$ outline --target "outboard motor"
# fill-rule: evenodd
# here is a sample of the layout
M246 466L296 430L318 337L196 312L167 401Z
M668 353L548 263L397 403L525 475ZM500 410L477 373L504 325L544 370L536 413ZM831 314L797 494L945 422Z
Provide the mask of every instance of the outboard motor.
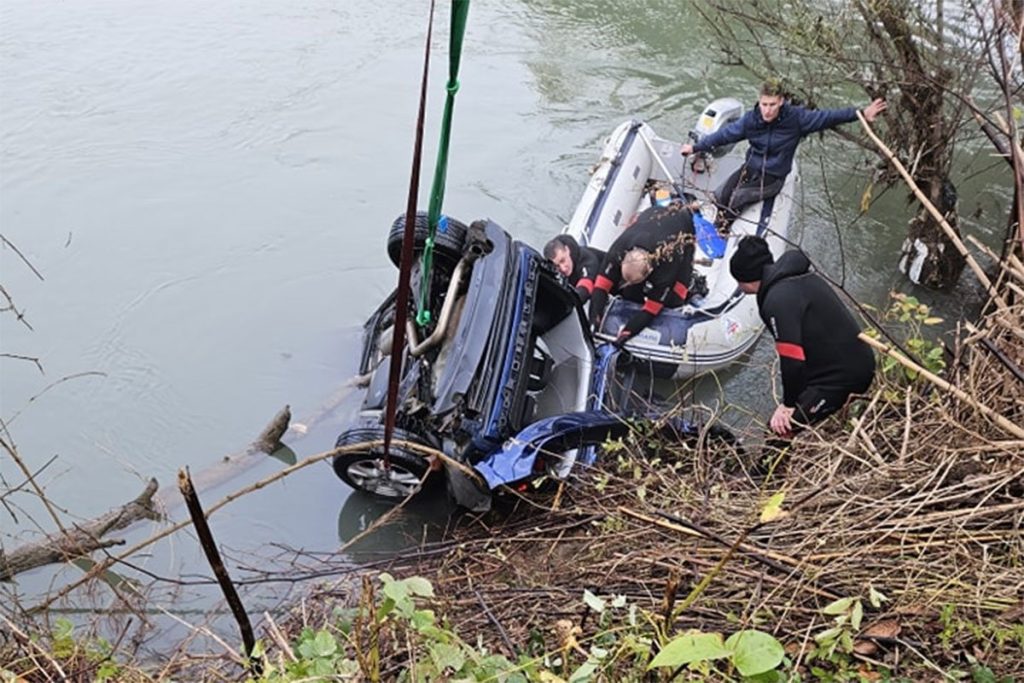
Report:
M739 119L743 113L743 106L736 98L719 98L707 105L699 117L697 124L688 136L695 144L708 135L719 130L728 124ZM732 150L734 144L715 147L711 153L714 158L722 157Z

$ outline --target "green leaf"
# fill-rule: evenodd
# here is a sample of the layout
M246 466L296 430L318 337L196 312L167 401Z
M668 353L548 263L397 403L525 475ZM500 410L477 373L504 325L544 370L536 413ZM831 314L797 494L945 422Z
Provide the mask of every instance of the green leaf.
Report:
M850 619L850 624L854 630L859 632L863 616L863 605L859 599L854 602Z
M779 671L771 670L745 679L745 683L786 683L788 680L785 674Z
M745 676L754 676L775 669L783 660L785 654L783 646L775 637L765 632L754 630L744 630L735 633L726 640L725 647L733 651L732 661L738 672Z
M784 514L781 508L783 502L785 498L785 491L780 491L773 495L763 507L760 514L760 523L768 523L782 517Z
M328 658L334 655L337 651L337 643L333 635L327 631L321 630L316 635L313 642L313 650L316 657L324 658Z
M833 640L841 634L843 630L841 627L832 627L819 633L814 636L814 640L820 644L822 644Z
M605 611L606 606L605 602L587 589L584 589L583 600L588 607L599 614Z
M997 683L997 680L993 671L989 668L985 666L974 666L971 671L971 679L973 683Z
M927 317L922 320L923 325L935 325L943 322L943 318L939 317L931 316L932 317Z
M837 615L845 613L849 610L852 605L854 599L850 597L843 597L832 602L824 608L822 609L822 613L828 615Z
M334 667L333 662L327 659L314 659L310 666L310 672L313 676L325 678L334 674Z
M428 609L421 610L415 610L411 616L411 623L415 630L421 632L425 629L434 625L435 623L435 615L433 611Z
M647 669L658 667L676 667L681 665L704 661L726 658L732 655L732 651L723 646L721 634L711 633L691 632L677 637L666 645L651 662Z
M869 587L869 601L872 606L876 608L879 608L882 602L888 601L887 597L873 587Z
M439 673L443 672L447 669L456 672L461 670L466 661L466 656L461 647L455 644L441 643L436 643L430 647L431 658Z
M406 600L409 594L409 588L405 581L388 581L384 583L383 590L384 595L392 600L397 604Z
M410 594L417 596L431 598L435 596L430 581L425 578L418 576L413 576L402 581L407 587Z
M576 669L570 676L567 683L584 683L590 680L593 675L596 671L598 667L597 663L591 661L587 661Z

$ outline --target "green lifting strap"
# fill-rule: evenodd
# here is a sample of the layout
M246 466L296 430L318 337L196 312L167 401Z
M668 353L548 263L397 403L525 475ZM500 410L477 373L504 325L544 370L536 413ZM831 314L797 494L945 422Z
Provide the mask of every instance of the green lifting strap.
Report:
M470 0L452 0L452 8L449 50L449 75L446 87L447 92L442 122L442 126L428 212L428 233L422 256L420 292L417 303L416 323L422 328L431 322L429 307L431 272L434 245L443 202L446 178L451 125L453 114L455 96L459 88L458 74L461 57L462 46Z

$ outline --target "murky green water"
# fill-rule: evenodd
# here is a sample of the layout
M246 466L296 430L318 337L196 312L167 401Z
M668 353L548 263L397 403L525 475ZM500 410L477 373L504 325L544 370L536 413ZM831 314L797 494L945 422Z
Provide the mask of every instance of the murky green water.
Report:
M38 358L45 372L25 360L1 357L0 412L21 455L54 500L73 519L90 517L135 496L150 475L169 488L179 467L200 473L246 445L284 403L297 418L323 414L322 424L292 446L299 458L329 449L352 407L321 410L355 368L359 325L397 280L383 248L386 228L405 207L427 2L180 2L7 0L0 9L0 229L45 279L38 279L11 248L0 249L1 282L33 328L1 314L2 352ZM682 139L706 101L726 94L753 101L755 84L740 72L719 66L682 2L518 0L473 3L454 122L446 210L464 220L490 216L523 240L539 245L567 221L605 136L626 117L646 117L663 136ZM903 192L892 192L865 218L854 220L864 182L863 154L829 136L803 144L804 206L794 230L813 259L864 301L883 305L889 288L902 286L894 265L905 221ZM329 551L372 516L372 506L346 501L347 489L321 464L244 498L214 517L214 529L231 559L258 571L262 559L306 567L293 550ZM700 390L708 400L748 401L754 412L766 410L770 345L761 343L747 366L735 368ZM992 173L960 183L965 212L982 212L966 226L992 244L1001 233L1006 196L985 186ZM53 526L28 494L17 494L0 513L0 542L11 548ZM162 577L208 574L193 539L183 536L158 546L142 565ZM446 73L447 6L442 3L435 46L423 187L428 188ZM240 475L202 492L208 502L281 468L277 459L260 458ZM974 299L968 275L959 291L937 303L953 313ZM52 571L25 577L19 589L30 595L51 586ZM205 589L179 586L163 604L186 605ZM0 453L0 471L9 486L23 480L10 458ZM984 153L965 154L965 177L991 164ZM149 525L129 535L137 540L155 529ZM65 568L56 583L77 575Z

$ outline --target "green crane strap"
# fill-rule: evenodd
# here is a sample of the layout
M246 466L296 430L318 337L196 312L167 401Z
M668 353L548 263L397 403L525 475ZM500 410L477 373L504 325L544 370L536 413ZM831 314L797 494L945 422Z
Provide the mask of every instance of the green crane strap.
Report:
M428 234L424 247L421 264L421 280L417 308L416 323L422 328L431 322L429 305L431 274L434 246L443 202L446 179L451 126L455 97L459 87L458 74L461 58L462 46L470 0L452 0L451 27L449 49L449 75L446 87L447 91L437 158L431 192L428 214Z

